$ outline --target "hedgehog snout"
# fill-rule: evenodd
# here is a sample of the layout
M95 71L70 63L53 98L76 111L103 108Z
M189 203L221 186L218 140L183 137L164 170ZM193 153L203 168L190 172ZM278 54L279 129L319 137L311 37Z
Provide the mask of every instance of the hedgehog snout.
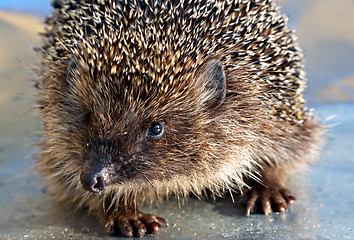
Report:
M104 174L104 169L87 169L81 172L80 180L82 185L85 190L95 193L97 193L103 190L105 190L104 189L106 185L106 180Z

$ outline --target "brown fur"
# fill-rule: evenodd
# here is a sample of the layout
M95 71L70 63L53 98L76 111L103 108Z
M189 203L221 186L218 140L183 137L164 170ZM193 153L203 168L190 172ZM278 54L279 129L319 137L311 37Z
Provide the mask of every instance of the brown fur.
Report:
M184 15L172 15L174 8L166 7L166 11L155 17L153 11L140 15L141 10L150 8L141 1L130 1L139 4L125 5L109 0L105 11L96 0L92 5L69 0L63 0L48 20L47 42L44 46L43 63L39 84L39 106L43 121L43 136L40 143L41 151L36 164L47 185L49 193L57 200L78 208L85 206L92 211L100 213L103 225L112 220L111 214L122 215L123 208L128 209L137 208L137 203L175 196L187 197L191 193L201 195L207 188L216 195L235 190L243 191L251 179L267 182L270 175L283 187L283 180L296 168L311 161L316 154L322 130L303 106L302 92L305 86L301 62L301 55L295 43L292 32L287 29L285 19L270 1L225 1L207 2L207 6L215 5L217 11L203 18L202 3L195 4L198 19L192 17L193 12L188 12L189 2L180 3L184 8ZM91 165L93 160L105 162L108 176L105 190L96 194L83 190L80 181L80 173ZM218 93L207 87L210 76L207 69L213 62L221 65L225 74L226 84L225 92ZM166 128L160 140L149 140L145 133L153 121L163 121ZM154 20L163 19L162 15L173 17L169 20L164 20L160 29ZM154 6L155 1L150 1L154 9L163 9L160 5ZM162 1L167 6L177 4L172 2ZM119 5L123 10L111 11ZM100 17L89 20L95 14ZM187 32L199 28L196 32ZM95 11L92 6L98 6Z

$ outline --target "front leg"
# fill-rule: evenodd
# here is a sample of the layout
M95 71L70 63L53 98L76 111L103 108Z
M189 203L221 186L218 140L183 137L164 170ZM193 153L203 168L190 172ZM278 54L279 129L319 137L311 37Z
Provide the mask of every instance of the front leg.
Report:
M105 233L112 235L120 234L126 237L134 237L132 236L140 237L146 234L154 234L158 232L160 228L162 223L164 224L167 222L162 218L151 214L147 214L140 212L136 204L129 199L125 202L121 201L118 206L112 206L109 210L100 212L100 220L103 224ZM105 206L110 206L110 202L106 202Z
M287 211L287 205L292 203L296 199L293 195L289 190L285 188L284 182L286 174L285 169L280 167L268 167L261 171L261 182L258 182L252 178L249 182L249 186L252 188L245 194L244 198L246 201L246 216L248 216L257 209L262 209L265 215L269 215L272 211L283 212Z

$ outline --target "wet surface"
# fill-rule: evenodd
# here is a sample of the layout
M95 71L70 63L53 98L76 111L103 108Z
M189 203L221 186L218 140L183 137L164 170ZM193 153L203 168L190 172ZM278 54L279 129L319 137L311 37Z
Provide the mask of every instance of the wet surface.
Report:
M306 94L310 107L316 106L315 114L319 114L321 119L332 118L326 122L332 125L328 135L328 142L318 163L312 166L305 176L293 176L290 180L288 186L295 194L298 200L290 207L289 212L265 216L257 214L244 218L245 210L232 201L230 197L214 201L191 199L181 202L173 199L160 204L158 208L146 206L144 210L155 213L169 220L169 227L164 227L160 233L146 239L220 239L224 238L239 239L354 239L354 148L354 24L354 2L350 0L330 0L281 0L282 10L290 16L290 27L296 28L300 46L304 49L309 87ZM38 139L40 126L37 116L31 109L34 104L32 81L35 77L31 70L35 58L31 48L39 41L36 34L42 27L37 18L17 13L1 12L3 8L34 13L25 9L6 5L8 1L1 1L0 6L0 150L0 239L112 239L102 233L102 229L94 217L87 216L84 211L76 216L66 215L62 208L49 201L45 194L45 189L31 168L33 161L32 155L38 151L32 145ZM49 11L44 7L35 15L40 16Z
M294 192L298 200L292 205L287 213L277 213L267 216L256 214L246 218L244 209L233 202L231 198L213 200L206 200L188 199L184 204L172 199L163 203L157 208L144 207L146 211L153 212L168 219L170 227L164 227L158 235L147 237L157 239L219 239L223 238L254 239L352 239L354 235L353 228L354 211L350 210L354 207L354 185L352 141L354 129L354 104L335 104L317 107L316 112L324 116L336 113L336 125L330 131L328 145L322 155L321 161L312 167L308 175L292 177L288 185ZM94 217L89 217L83 212L73 217L65 214L60 206L56 206L47 199L37 177L33 175L29 166L33 160L21 158L27 151L20 151L16 154L10 150L8 157L1 154L1 158L10 157L9 161L1 162L0 187L1 194L0 205L1 212L0 227L0 239L38 239L42 238L77 239L105 239L111 238L102 234L102 230Z

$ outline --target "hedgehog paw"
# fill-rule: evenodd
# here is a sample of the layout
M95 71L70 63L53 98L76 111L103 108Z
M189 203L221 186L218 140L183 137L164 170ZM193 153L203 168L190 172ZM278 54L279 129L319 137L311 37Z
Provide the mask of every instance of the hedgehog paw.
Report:
M116 215L113 215L107 218L106 222L104 225L104 229L106 233L111 235L120 234L126 237L141 237L147 234L154 234L158 232L162 224L167 224L163 218L150 214L145 214L141 212L134 213L132 212L127 212Z
M248 216L252 213L257 212L262 208L264 215L270 215L273 211L278 212L283 212L287 211L287 206L296 200L290 191L285 188L281 187L276 188L272 187L267 187L259 184L255 186L244 196L242 198L246 203L246 216Z

